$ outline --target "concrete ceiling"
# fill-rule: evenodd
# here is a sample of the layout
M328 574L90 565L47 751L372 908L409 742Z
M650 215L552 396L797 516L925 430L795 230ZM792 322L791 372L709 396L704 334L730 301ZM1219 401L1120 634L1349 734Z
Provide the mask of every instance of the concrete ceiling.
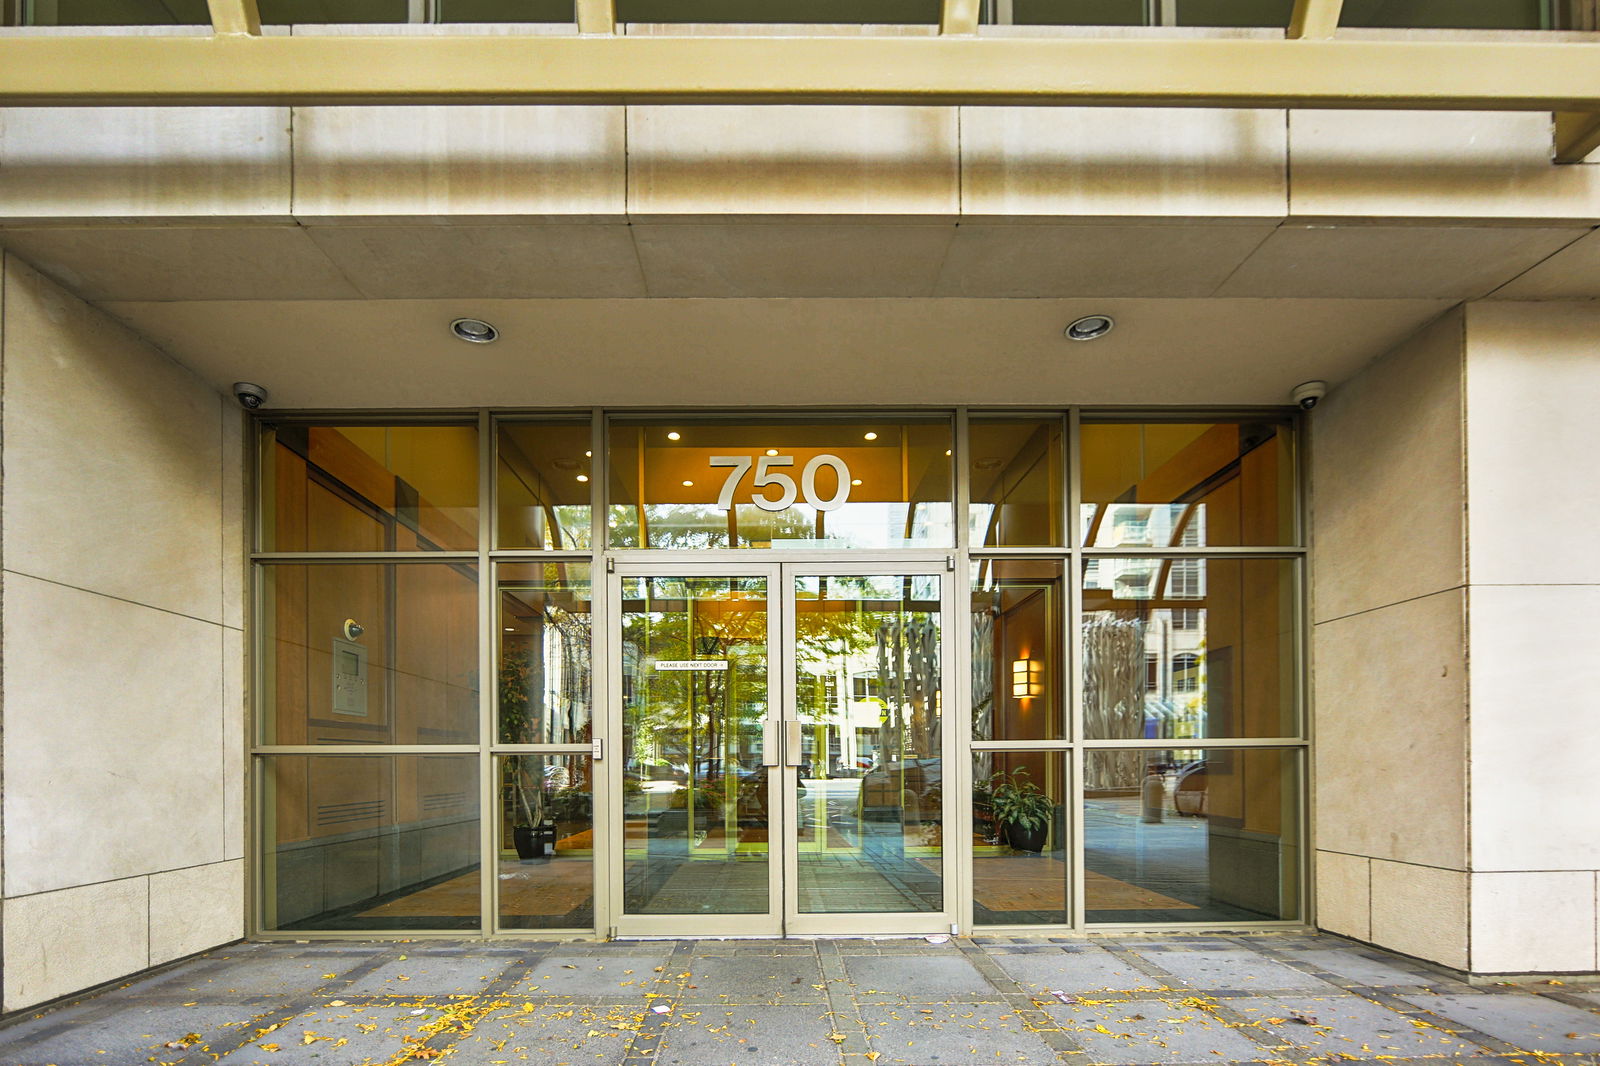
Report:
M677 299L113 302L106 307L222 389L235 380L254 380L271 390L273 407L895 404L1282 404L1295 383L1312 378L1341 380L1450 306L1448 300L1158 299L744 299ZM1065 323L1089 311L1115 315L1118 328L1097 342L1073 343L1061 337ZM498 326L503 336L493 345L470 345L451 337L446 324L460 315L481 316Z
M1340 380L1456 302L1484 298L1600 298L1600 259L1588 224L1225 220L875 220L687 218L672 222L537 222L524 219L362 220L322 226L290 222L16 226L0 229L0 244L143 333L222 388L241 378L266 384L276 407L346 407L738 404L1277 404L1299 380ZM1093 344L1067 344L1060 335L1065 322L1090 311L1116 314L1118 330ZM450 337L445 324L459 314L489 318L504 334L493 347L470 347Z

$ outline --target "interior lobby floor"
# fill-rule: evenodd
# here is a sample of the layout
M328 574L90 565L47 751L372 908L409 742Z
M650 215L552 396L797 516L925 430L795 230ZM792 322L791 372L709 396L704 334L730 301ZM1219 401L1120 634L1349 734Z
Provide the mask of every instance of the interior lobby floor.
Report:
M1410 960L1327 935L1278 933L951 939L544 942L525 941L249 942L210 952L100 994L11 1019L0 1030L0 1065L21 1066L260 1064L264 1066L396 1066L423 1061L475 1066L526 1062L631 1066L944 1066L951 1063L1070 1063L1078 1066L1211 1063L1600 1063L1600 987L1553 981L1474 985Z

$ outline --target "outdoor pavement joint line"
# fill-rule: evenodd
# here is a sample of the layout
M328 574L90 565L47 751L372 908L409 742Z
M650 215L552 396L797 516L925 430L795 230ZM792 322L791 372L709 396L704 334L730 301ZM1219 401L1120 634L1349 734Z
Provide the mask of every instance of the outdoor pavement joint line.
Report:
M1541 998L1548 999L1581 1009L1593 1013L1600 1013L1600 1006L1573 993L1555 991L1534 993Z
M1278 1061L1308 1062L1316 1057L1311 1052L1288 1045L1279 1037L1262 1029L1251 1020L1230 1007L1214 993L1189 986L1175 974L1139 954L1136 949L1108 942L1103 947L1119 960L1167 986L1179 1001L1192 1001L1193 1008L1213 1015L1227 1029L1232 1029L1268 1053L1266 1057ZM1236 998L1253 998L1259 996L1294 995L1305 990L1275 993L1270 990L1253 990Z
M649 1066L654 1063L670 1021L676 1018L683 1007L684 996L689 979L685 974L691 975L697 941L690 940L676 941L652 990L657 998L647 998L643 1007L644 1016L639 1028L632 1033L622 1056L622 1066ZM651 1008L662 1003L672 1008L668 1013L656 1013Z
M1403 1017L1425 1016L1423 1020L1452 1035L1479 1046L1492 1053L1499 1054L1529 1054L1525 1050L1474 1028L1467 1024L1401 998L1391 991L1373 988L1366 991L1361 997Z
M487 984L479 994L452 1000L447 997L427 996L419 998L433 1008L447 1013L455 1007L456 1026L429 1036L423 1044L447 1053L463 1040L473 1035L480 1023L488 1019L497 1009L488 1007L497 1001L506 999L511 989L528 977L545 955L541 953L524 959L506 959L498 976Z

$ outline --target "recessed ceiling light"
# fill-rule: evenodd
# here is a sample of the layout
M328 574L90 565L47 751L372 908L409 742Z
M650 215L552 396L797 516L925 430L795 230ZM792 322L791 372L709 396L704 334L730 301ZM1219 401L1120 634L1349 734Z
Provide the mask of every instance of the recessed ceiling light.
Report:
M585 453L585 457L592 457L592 451L586 451Z
M457 318L450 323L450 329L457 338L472 343L486 344L495 341L499 335L497 328L483 320L472 318Z
M869 431L864 435L864 439L868 441L872 441L877 439L878 433Z
M1064 331L1066 338L1073 341L1087 341L1097 339L1104 336L1112 330L1115 324L1111 316L1100 314L1082 316L1069 324Z
M588 476L584 474L580 474L576 476L576 480L582 483L586 483L590 480Z
M767 449L765 454L769 456L778 456L778 450L774 448Z
M862 480L858 478L856 479L852 479L851 484L854 486L858 486L862 484Z
M681 484L685 487L693 487L694 483L692 480L684 480Z
M680 433L676 431L670 431L667 435L668 440L676 441L681 439Z
M514 627L504 627L504 632L513 632L515 631Z

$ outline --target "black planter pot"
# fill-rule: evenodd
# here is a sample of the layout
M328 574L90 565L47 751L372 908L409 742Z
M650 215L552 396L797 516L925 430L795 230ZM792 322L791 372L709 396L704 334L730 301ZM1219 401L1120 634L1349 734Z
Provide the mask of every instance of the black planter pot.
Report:
M1017 824L1007 822L1004 826L1005 835L1010 846L1015 850L1036 853L1041 853L1048 836L1049 823L1041 824L1037 828L1027 829Z
M513 842L519 859L527 860L536 857L536 837L532 826L520 825L513 828Z

